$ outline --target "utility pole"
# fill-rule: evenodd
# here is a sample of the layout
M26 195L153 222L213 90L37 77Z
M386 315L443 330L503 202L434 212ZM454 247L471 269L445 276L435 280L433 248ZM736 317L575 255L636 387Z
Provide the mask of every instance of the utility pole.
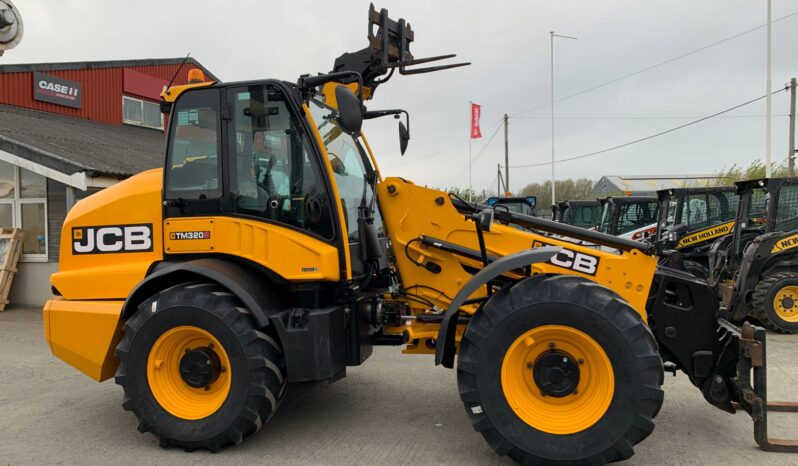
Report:
M503 198L501 189L502 185L502 181L501 164L497 164L497 195L500 199L502 196Z
M550 61L551 99L550 105L551 115L551 199L552 205L555 201L555 158L554 135L554 38L557 37L575 40L578 38L555 34L555 31L550 31Z
M505 157L505 176L504 187L506 192L509 192L509 156L508 133L508 114L504 113L504 135ZM501 176L501 173L498 174Z
M768 0L767 5L767 70L766 93L766 177L771 178L771 108L772 104L771 99L771 0Z
M791 177L795 176L794 165L795 167L795 131L796 109L796 78L792 78L790 84L790 99L789 141L788 164L789 176Z

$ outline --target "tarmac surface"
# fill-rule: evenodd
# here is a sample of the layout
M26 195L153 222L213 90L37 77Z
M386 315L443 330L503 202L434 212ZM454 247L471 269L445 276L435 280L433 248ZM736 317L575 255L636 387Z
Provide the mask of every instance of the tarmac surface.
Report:
M348 369L347 377L334 383L292 385L279 411L262 430L239 445L214 454L160 448L154 436L137 432L134 416L121 408L121 389L111 381L99 384L52 356L43 338L41 313L38 309L10 308L0 316L0 464L273 464L288 465L333 464L340 465L405 464L512 465L512 460L495 455L480 435L472 430L458 396L454 371L434 366L431 356L403 356L397 348L379 347L363 366ZM732 416L707 404L685 376L666 374L664 406L656 420L657 426L653 434L635 448L636 455L624 464L733 465L743 464L798 465L798 455L762 452L754 443L750 418L742 412ZM798 377L798 336L771 335L768 344L769 383L772 399L798 399L795 387ZM798 414L776 413L771 414L771 436L798 438Z

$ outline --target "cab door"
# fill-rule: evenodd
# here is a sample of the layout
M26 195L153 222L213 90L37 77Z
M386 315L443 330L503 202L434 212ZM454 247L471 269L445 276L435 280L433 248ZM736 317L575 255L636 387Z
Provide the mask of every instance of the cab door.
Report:
M171 258L180 258L180 254L223 254L257 263L287 281L336 281L341 280L343 267L340 259L341 237L336 228L337 221L331 211L329 185L322 176L321 157L313 145L309 131L298 116L297 106L283 86L273 82L259 82L251 84L189 91L178 99L173 109L164 192L165 205L164 232L165 253Z

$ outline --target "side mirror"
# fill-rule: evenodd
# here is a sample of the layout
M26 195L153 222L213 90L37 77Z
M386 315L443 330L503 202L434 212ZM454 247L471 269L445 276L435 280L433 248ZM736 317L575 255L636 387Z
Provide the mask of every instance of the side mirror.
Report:
M402 121L400 121L398 127L399 133L400 147L401 155L405 155L404 154L407 148L410 137L409 131Z
M339 122L343 130L350 135L355 135L359 133L362 127L363 115L361 103L357 96L353 93L351 89L345 86L337 86L335 92L336 99L338 107Z

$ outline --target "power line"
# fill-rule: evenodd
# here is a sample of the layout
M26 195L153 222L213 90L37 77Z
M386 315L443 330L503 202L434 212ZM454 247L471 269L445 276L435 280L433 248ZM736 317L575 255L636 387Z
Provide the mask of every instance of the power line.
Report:
M766 27L767 23L739 33L714 42L656 64L627 74L609 81L596 85L573 94L568 95L554 100L554 104L592 91L645 72L686 57L707 49ZM444 149L426 155L418 159L386 167L382 169L391 169L421 162L451 150L468 141L468 138L464 138L455 144ZM519 115L550 106L551 102L547 103L511 114L510 117L516 119L535 119L533 118L517 117ZM789 18L798 15L798 11L770 21L775 23ZM501 124L501 118L486 129L490 130L495 125Z
M464 138L455 144L446 148L426 155L414 160L397 164L391 166L383 167L381 168L386 170L405 166L413 164L420 162L449 151L463 144L468 141L468 138ZM486 127L486 131L488 131L501 123L501 119L490 126Z
M569 157L554 161L554 163L560 163L589 157L601 154L655 138L687 127L707 120L740 108L766 98L766 95L758 97L708 116L689 122L667 130L622 144L601 150L577 156ZM550 165L553 162L540 162L542 163L512 166L509 168L524 168ZM789 86L771 93L771 95L788 90Z
M767 23L711 43L701 47L661 62L594 86L575 93L554 100L554 104L595 90L656 68L715 46L742 36L763 28L767 27ZM541 105L517 112L511 115L511 117L543 108L547 107L552 104L548 102ZM798 11L771 21L772 24L789 18L798 15Z
M478 153L471 161L471 166L473 166L476 161L481 157L496 135L499 131L499 127L498 125L492 134L485 144ZM450 184L456 181L468 171L468 167L467 167L453 178L451 179Z
M680 120L701 118L701 116L568 116L564 117L555 117L555 120ZM733 119L752 118L763 118L767 115L732 115L718 116L717 118ZM539 117L518 117L512 118L518 120L548 120L551 118L546 116ZM773 117L789 117L789 114L774 114Z

